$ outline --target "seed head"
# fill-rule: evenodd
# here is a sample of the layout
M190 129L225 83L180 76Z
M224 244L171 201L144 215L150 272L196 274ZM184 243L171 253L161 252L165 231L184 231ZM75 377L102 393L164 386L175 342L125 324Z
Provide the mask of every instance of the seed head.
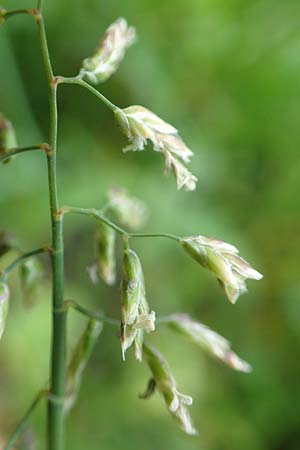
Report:
M17 147L17 143L15 131L13 126L11 122L8 120L0 113L0 156L6 154L8 150ZM6 163L10 161L11 159L10 157L6 162Z
M70 361L67 369L66 384L66 394L67 392L65 407L66 412L68 412L74 404L79 392L83 372L87 364L97 340L103 329L103 325L100 321L90 320L87 326L80 337L72 353Z
M121 345L123 358L125 361L125 354L127 349L134 343L135 349L135 356L137 360L142 361L143 338L144 330L148 333L155 330L155 315L154 311L150 312L146 298L145 289L144 278L140 261L137 255L130 249L125 249L123 267L124 275L122 285L122 305L121 336Z
M169 325L171 329L187 338L189 340L197 345L208 353L221 360L231 368L247 373L251 371L251 366L245 361L239 358L231 349L230 343L223 337L206 326L192 319L188 315L182 314L174 314L169 317L168 325Z
M130 142L128 146L123 149L124 152L131 151L143 150L148 140L152 142L154 150L163 154L166 160L166 165L167 171L172 170L176 178L178 189L184 186L186 190L195 190L197 178L191 174L179 160L188 163L193 153L185 144L180 137L176 128L161 119L151 111L141 106L131 106L124 109L117 109L115 113L116 119L122 130Z
M43 269L38 259L36 258L31 258L25 260L20 267L20 276L21 286L25 302L29 306L33 304L36 299L38 295L39 288L40 282L43 277Z
M113 285L116 279L116 275L115 246L116 234L114 230L103 223L99 222L97 226L95 237L96 257L96 261L99 275L105 283L109 285Z
M2 282L0 282L0 338L1 338L4 331L7 316L9 304L9 289L6 283Z
M120 18L109 26L98 46L98 47L93 56L86 58L83 62L83 68L81 69L81 73L85 77L92 83L97 84L106 81L118 68L125 55L126 49L134 43L136 36L135 29L132 27L128 27L126 20L124 18Z
M144 344L144 354L155 381L155 384L158 390L162 395L169 411L184 432L190 435L198 434L193 425L190 414L187 407L191 405L193 401L191 397L180 392L177 387L176 381L171 372L168 363L160 353L154 348Z
M109 189L108 194L108 209L112 214L117 221L123 226L133 230L137 230L143 227L147 219L148 215L148 211L146 206L144 202L135 197L131 196L125 189L113 187Z
M245 280L248 278L258 280L264 276L250 266L250 264L240 257L238 249L232 245L222 241L202 236L193 236L181 239L181 244L187 253L188 253L205 268L215 274L221 286L225 291L231 303L236 303L240 295L247 292Z

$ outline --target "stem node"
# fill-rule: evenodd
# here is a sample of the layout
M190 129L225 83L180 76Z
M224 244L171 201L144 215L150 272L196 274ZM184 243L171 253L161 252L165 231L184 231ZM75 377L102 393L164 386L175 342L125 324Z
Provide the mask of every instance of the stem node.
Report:
M63 82L63 78L60 76L54 76L51 80L50 85L51 87L56 88L58 85L59 84Z
M36 20L38 21L39 20L41 16L40 11L36 8L29 8L27 11L29 15L32 15L35 19Z
M58 222L61 221L62 217L64 213L63 208L58 208L53 214L53 216L54 220Z
M47 143L43 143L39 145L40 149L44 150L47 155L51 154L51 146Z

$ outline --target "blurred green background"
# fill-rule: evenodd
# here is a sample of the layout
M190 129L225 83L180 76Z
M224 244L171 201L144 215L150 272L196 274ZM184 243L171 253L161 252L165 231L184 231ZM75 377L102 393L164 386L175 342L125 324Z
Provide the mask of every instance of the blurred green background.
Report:
M203 355L200 351L162 327L149 340L157 345L168 360L181 390L194 398L192 413L199 437L187 437L176 427L158 394L146 401L137 399L149 377L148 367L135 361L131 353L122 363L116 331L106 326L85 374L79 400L67 421L67 449L106 450L300 450L299 251L300 246L299 176L300 164L299 101L300 45L299 34L300 0L162 0L110 0L53 0L44 3L50 52L56 74L76 75L83 58L91 54L104 30L120 15L137 28L139 40L129 51L117 74L99 89L117 105L142 104L179 128L183 138L195 154L190 168L200 179L194 193L177 192L174 179L163 175L163 158L151 150L123 155L125 140L115 125L110 111L93 96L78 86L62 86L59 90L59 184L61 203L87 207L99 206L109 185L121 185L146 202L151 213L145 230L183 235L200 234L217 237L236 245L242 253L265 277L260 283L248 282L249 292L233 307L215 281L171 241L144 239L132 243L143 263L149 302L158 315L186 311L232 341L233 349L252 364L254 369L251 375L240 374ZM11 279L12 301L6 330L0 345L0 434L3 439L48 378L50 319L50 274L46 279L36 306L30 309L24 307L16 273ZM14 123L20 146L47 140L48 125L47 91L35 25L29 17L19 15L0 28L0 110ZM11 164L0 167L0 228L11 231L26 252L50 241L46 164L43 155L33 152L18 157ZM85 268L93 259L94 222L84 217L66 217L66 298L73 298L93 309L103 309L114 317L119 317L119 289L90 284ZM28 441L36 441L36 449L44 449L45 408L40 406L32 418ZM70 313L69 348L87 322L75 313ZM30 1L2 0L2 7L33 7ZM11 254L2 264L15 257Z

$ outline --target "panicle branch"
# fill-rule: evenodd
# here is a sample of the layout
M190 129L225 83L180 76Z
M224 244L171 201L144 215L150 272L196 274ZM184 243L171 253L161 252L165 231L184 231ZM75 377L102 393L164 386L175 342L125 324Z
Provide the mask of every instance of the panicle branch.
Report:
M39 248L23 254L17 258L11 263L3 270L0 273L0 278L1 280L5 280L8 274L27 259L39 254L46 253L51 253L52 249L48 246L44 246Z
M154 150L164 156L166 172L172 172L175 177L178 189L195 190L197 179L187 168L193 153L180 136L177 129L143 106L133 105L122 109L114 104L92 85L105 81L117 70L127 50L134 43L136 36L135 28L129 26L124 18L119 18L108 27L93 56L84 59L78 75L74 77L55 76L52 68L42 10L43 0L37 0L37 8L5 10L0 8L0 23L11 17L22 14L34 16L38 26L41 51L49 89L50 129L49 143L23 147L17 145L13 126L4 116L0 115L0 162L8 162L16 155L33 150L44 150L47 156L51 221L52 225L52 247L46 246L20 255L0 273L0 338L3 332L9 301L9 289L6 283L7 275L18 266L23 266L23 279L25 290L29 291L34 284L30 271L29 258L42 253L50 253L52 257L53 283L53 298L52 309L53 323L50 392L45 390L39 393L15 429L4 450L11 449L31 414L41 399L47 396L49 401L48 428L48 450L63 450L64 412L71 407L76 397L84 370L96 340L102 330L103 323L120 327L119 321L107 316L102 312L90 311L73 300L64 301L63 216L68 213L85 215L96 219L98 223L96 238L96 264L98 275L109 285L115 284L116 278L115 238L117 234L123 239L123 269L121 291L121 346L123 359L128 348L133 345L136 359L142 361L143 354L152 374L145 398L151 395L157 389L162 395L169 411L183 430L192 436L197 433L193 425L188 408L192 403L192 398L180 392L167 362L159 352L144 342L144 334L154 331L156 321L155 312L150 310L146 297L145 281L140 259L130 246L130 238L166 238L176 241L195 260L203 267L214 274L231 302L235 304L240 294L247 291L245 279L260 280L262 275L241 258L237 249L229 243L199 235L184 238L168 233L141 233L137 232L144 222L147 214L143 204L137 199L129 197L123 190L110 190L106 206L101 209L65 206L60 209L57 188L56 162L58 121L57 90L58 84L72 84L81 86L90 92L114 113L114 117L129 142L124 151L141 151L150 142ZM186 315L174 314L158 319L157 323L165 323L171 328L234 369L246 372L251 370L250 365L238 357L231 349L230 343L217 333ZM89 318L88 324L77 343L66 369L65 362L67 311L71 308Z
M67 311L71 308L85 316L91 319L101 322L109 324L115 326L119 326L120 322L108 316L101 312L97 312L91 311L84 307L80 305L80 304L73 300L66 300L61 308L56 310L57 313L61 312L62 313L66 312Z
M42 143L44 144L40 144L31 146L14 148L8 149L5 154L1 155L0 158L0 162L4 162L17 155L28 151L38 150L42 150L46 152L46 153L50 151L50 147L46 144Z
M3 8L0 8L0 26L6 19L19 15L24 15L22 14L29 15L34 17L39 13L38 9L32 8L27 8L15 9L7 10Z
M36 396L26 412L16 426L15 429L8 440L3 450L11 450L22 432L24 429L29 419L36 408L42 399L46 398L48 394L48 390L41 390Z
M109 227L116 231L120 236L124 236L128 238L151 238L160 237L174 240L176 241L180 241L181 237L167 233L135 233L127 231L117 225L111 221L105 216L103 215L101 210L99 210L92 208L81 208L69 206L63 206L60 211L61 214L76 214L85 215L93 218L105 224Z

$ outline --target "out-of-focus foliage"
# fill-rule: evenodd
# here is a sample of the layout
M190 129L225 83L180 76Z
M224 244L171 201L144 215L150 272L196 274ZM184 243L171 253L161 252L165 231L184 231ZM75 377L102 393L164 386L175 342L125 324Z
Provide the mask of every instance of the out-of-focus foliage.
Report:
M112 114L95 98L78 86L60 86L59 91L60 114L59 137L59 185L62 203L90 207L99 206L109 185L120 184L149 204L151 215L145 230L214 236L236 245L242 253L265 277L260 283L249 282L249 292L232 307L214 280L173 242L153 239L132 242L143 263L148 301L158 314L185 311L228 338L237 352L253 365L253 374L239 374L210 359L163 327L148 338L167 356L180 389L187 387L194 400L191 410L199 437L187 437L176 428L158 394L145 401L138 399L150 375L146 365L137 363L130 354L123 363L116 331L105 326L84 377L79 400L67 421L67 449L146 450L298 450L300 445L300 360L299 293L300 215L298 194L300 162L299 103L300 46L299 33L299 0L185 0L132 0L128 2L117 0L52 0L45 3L49 45L56 74L75 75L83 59L92 53L103 31L121 14L138 30L138 42L129 51L118 72L100 89L115 103L122 107L140 103L178 128L185 142L195 153L191 166L200 181L194 193L176 192L173 179L162 177L163 158L151 151L124 154L120 151L127 143L113 121ZM17 274L11 280L11 307L0 349L0 429L2 439L48 378L50 319L50 282L46 280L42 294L34 309L25 310ZM0 86L0 110L13 122L20 146L47 140L48 128L47 94L35 24L30 17L18 16L0 28L1 79ZM13 233L25 251L49 242L49 219L45 159L38 151L16 157L11 164L1 167L0 186L1 228ZM66 216L66 298L73 298L91 308L105 310L114 317L119 317L119 289L90 284L86 271L93 255L94 224L85 217ZM44 448L45 408L39 407L31 423L37 435L39 450ZM71 312L69 342L71 349L86 323L83 318ZM2 7L31 7L31 0L2 0ZM6 255L4 265L13 255Z

